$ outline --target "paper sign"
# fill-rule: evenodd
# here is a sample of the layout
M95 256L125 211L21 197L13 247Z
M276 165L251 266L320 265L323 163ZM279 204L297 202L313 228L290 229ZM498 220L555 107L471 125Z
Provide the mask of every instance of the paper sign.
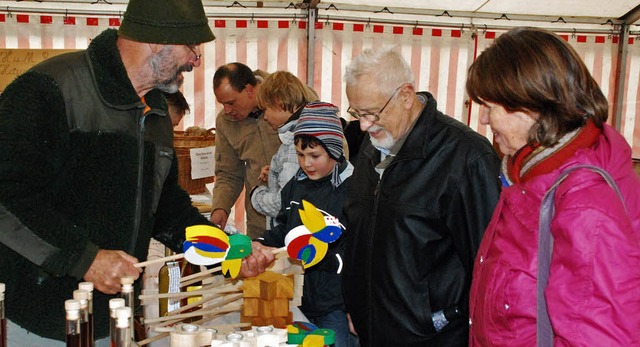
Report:
M190 149L191 169L191 179L197 179L214 176L215 162L215 146L210 146L212 147L194 148Z

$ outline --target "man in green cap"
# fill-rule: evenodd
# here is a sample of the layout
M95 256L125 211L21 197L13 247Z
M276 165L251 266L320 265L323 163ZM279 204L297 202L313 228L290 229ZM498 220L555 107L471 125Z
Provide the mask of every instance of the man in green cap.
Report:
M65 332L64 303L83 280L93 282L95 289L93 301L97 346L103 345L108 334L108 300L120 291L120 278L127 275L139 278L140 270L132 265L146 258L150 238L154 237L175 251L181 252L186 227L195 224L210 224L191 204L188 194L178 186L176 156L174 151L172 126L163 92L176 92L183 82L183 74L201 65L201 44L214 40L201 0L130 0L119 30L109 29L94 37L87 50L56 56L34 67L13 81L0 96L0 282L6 283L9 346L64 346Z

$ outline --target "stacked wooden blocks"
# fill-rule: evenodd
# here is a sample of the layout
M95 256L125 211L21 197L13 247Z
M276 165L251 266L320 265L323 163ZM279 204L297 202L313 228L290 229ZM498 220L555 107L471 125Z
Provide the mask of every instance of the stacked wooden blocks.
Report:
M271 325L277 328L284 328L294 320L292 314L289 310L289 302L293 297L293 274L284 275L270 271L267 271L255 277L246 279L243 284L244 302L240 320L244 323L251 323L252 326L266 326Z

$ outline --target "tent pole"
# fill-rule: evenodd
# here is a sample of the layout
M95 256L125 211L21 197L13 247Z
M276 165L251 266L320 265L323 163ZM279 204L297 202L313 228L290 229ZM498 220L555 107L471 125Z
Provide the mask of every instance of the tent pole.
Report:
M307 35L307 85L313 89L314 83L314 67L315 45L315 24L317 20L317 16L318 12L317 8L308 8Z
M624 100L624 94L626 82L627 58L629 34L629 27L626 23L620 26L619 39L617 59L615 75L615 85L612 115L612 124L616 130L621 131L622 111Z

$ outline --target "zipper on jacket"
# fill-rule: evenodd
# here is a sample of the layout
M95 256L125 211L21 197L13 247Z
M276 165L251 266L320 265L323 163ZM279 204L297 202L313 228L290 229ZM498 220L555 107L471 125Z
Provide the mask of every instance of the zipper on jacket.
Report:
M144 165L144 143L145 127L144 123L146 118L146 114L142 114L138 123L138 171L136 193L136 199L134 219L134 225L129 252L129 254L134 255L141 223L142 205L142 189Z

